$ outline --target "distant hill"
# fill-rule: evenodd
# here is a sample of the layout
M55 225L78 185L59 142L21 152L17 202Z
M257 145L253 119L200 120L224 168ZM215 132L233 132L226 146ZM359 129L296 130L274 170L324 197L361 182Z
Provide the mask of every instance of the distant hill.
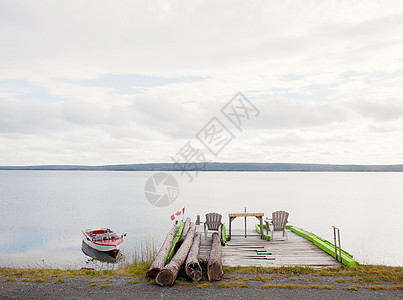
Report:
M211 162L202 164L204 163L189 164L185 166L186 170L191 171L220 171L227 171L266 172L403 172L403 165L345 165L323 164L284 163L226 163ZM0 170L60 170L83 171L181 171L182 165L171 163L148 163L144 164L132 164L110 165L95 166L75 165L48 165L26 166L0 166Z

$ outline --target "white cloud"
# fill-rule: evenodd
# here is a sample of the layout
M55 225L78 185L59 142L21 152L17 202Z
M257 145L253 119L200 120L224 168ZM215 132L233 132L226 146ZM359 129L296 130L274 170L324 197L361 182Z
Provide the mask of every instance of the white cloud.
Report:
M213 116L220 115L219 110L240 89L261 111L259 118L247 125L243 134L239 134L231 149L221 155L217 160L234 161L291 161L367 163L402 163L403 93L403 5L401 1L299 1L246 1L129 1L87 1L38 1L32 2L0 1L0 165L25 164L93 164L167 161ZM102 78L117 80L118 88L104 82ZM88 79L102 84L88 84Z

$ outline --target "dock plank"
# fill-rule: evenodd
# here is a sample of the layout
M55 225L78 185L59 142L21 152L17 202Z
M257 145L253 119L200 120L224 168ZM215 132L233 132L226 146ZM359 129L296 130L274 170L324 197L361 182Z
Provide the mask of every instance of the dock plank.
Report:
M232 240L227 243L222 249L223 259L223 264L230 266L268 266L272 267L285 266L309 266L315 268L337 267L341 265L339 262L309 241L287 229L288 240L283 239L280 232L274 236L274 240L270 242L260 239L260 236L249 236L245 239L243 229L233 229L233 233L237 236L232 235ZM211 231L205 240L204 232L202 235L199 256L201 260L207 261L210 253L212 241ZM200 234L203 230L202 226L198 226L198 230ZM247 234L254 234L253 230L249 230Z

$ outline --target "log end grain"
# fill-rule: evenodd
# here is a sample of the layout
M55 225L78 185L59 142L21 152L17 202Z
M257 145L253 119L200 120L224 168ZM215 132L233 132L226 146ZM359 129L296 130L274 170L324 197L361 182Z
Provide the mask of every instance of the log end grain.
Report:
M176 278L172 271L168 269L164 269L160 271L156 277L156 283L160 285L161 286L172 286L174 283Z
M186 274L194 281L200 281L202 277L202 269L199 263L197 262L195 263L191 263L186 266Z

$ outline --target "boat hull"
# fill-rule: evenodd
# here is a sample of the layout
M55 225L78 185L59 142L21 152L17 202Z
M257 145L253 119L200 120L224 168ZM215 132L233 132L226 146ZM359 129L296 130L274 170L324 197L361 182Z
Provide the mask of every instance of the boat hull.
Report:
M102 252L116 253L119 251L120 245L123 241L123 236L119 236L114 232L106 228L96 230L91 230L87 229L82 231L82 239L85 244L95 250Z
M90 240L87 239L85 235L83 235L83 242L90 247L98 251L104 252L115 251L119 250L120 244L118 245L100 245L95 243Z

